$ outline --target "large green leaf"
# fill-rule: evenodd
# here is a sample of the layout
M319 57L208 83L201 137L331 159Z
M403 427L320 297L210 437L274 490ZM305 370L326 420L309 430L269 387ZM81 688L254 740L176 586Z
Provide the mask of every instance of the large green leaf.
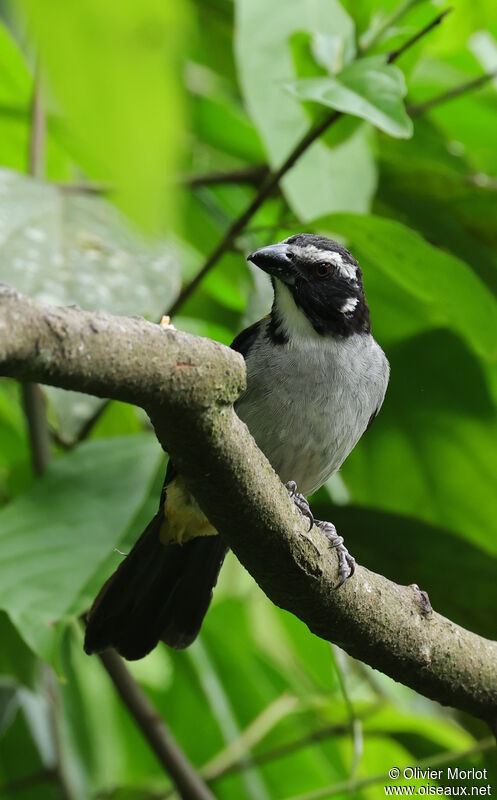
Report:
M479 184L465 158L449 153L446 142L440 130L426 119L420 118L416 120L414 137L408 142L397 142L380 137L380 181L374 209L384 216L389 216L417 230L431 243L452 253L470 265L488 287L497 295L497 207L494 190L491 185Z
M470 541L461 542L460 537L440 527L425 523L415 517L383 512L372 508L340 507L322 501L311 504L317 518L332 520L358 562L398 583L406 585L416 583L427 592L435 610L461 625L491 639L497 638L497 623L495 615L495 587L497 579L497 551L493 556ZM467 593L459 591L462 586L471 586L471 603L467 601Z
M341 470L353 501L367 506L408 515L445 528L493 555L497 554L497 419L484 368L458 338L446 332L431 331L389 347L387 352L391 365L391 380L384 405L371 429L351 454Z
M0 20L0 165L26 172L28 168L28 161L30 125L30 111L33 88L33 76L16 40L9 29ZM73 170L71 161L65 149L54 135L53 120L49 118L45 150L47 174L53 179L62 180L70 177Z
M151 241L132 228L121 213L105 200L80 192L69 192L11 171L0 170L0 281L7 283L43 303L61 305L75 303L90 310L102 310L118 314L141 315L154 320L174 301L180 286L180 267L176 250L169 241ZM54 401L60 424L65 436L72 436L101 403L96 398L50 389L49 394Z
M177 164L183 131L181 60L187 29L187 4L179 1L164 3L159 0L121 0L117 14L112 7L95 0L73 3L62 0L49 0L41 5L35 0L24 0L18 5L24 12L27 29L37 46L46 82L58 102L72 148L87 177L112 182L115 200L132 217L149 230L164 230L170 214L174 211L172 178Z
M404 75L397 67L386 63L383 56L360 59L349 64L336 76L309 78L286 84L289 91L300 100L314 102L364 119L392 136L404 138L412 136L412 123L405 110L402 98L407 94Z
M249 112L263 140L271 166L278 167L309 128L309 118L299 102L285 91L284 84L298 76L292 59L291 38L293 34L304 31L312 35L328 35L340 39L343 58L349 58L353 48L353 22L336 0L276 0L271 7L271 25L267 20L267 3L262 0L238 0L236 7L236 23L235 40L238 70L242 88ZM316 142L299 160L282 184L288 201L301 220L340 210L366 211L375 187L375 169L367 130L360 126L343 142L331 149L323 142Z
M25 641L42 657L48 660L55 660L61 627L72 615L84 611L79 595L92 575L122 537L144 499L157 464L159 449L152 436L142 436L88 442L69 455L51 464L46 473L29 491L14 501L0 513L0 607L5 609Z
M118 314L137 314L153 319L157 318L163 309L176 298L180 281L180 270L175 250L169 241L150 241L133 229L116 209L106 201L83 192L73 192L6 170L0 170L0 281L7 283L43 303L59 305L74 303L91 310L102 310Z
M417 316L422 322L419 327L449 327L465 339L478 354L492 361L497 358L497 300L467 264L447 253L432 246L414 231L395 221L373 216L336 215L326 220L318 221L314 226L319 230L331 231L344 237L364 268L366 289L374 312L375 308L374 298L391 287L401 291L396 293L396 306L391 310L401 316L405 313L403 299L407 302L407 312ZM377 331L385 332L386 338L395 338L395 330L390 326L384 326L380 313L373 317Z

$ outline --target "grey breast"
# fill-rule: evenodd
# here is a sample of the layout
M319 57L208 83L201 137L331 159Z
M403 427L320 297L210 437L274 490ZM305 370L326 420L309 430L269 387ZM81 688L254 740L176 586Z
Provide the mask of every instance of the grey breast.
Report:
M262 330L247 356L247 389L235 406L237 414L247 425L251 433L283 482L295 480L301 492L309 494L316 490L338 469L364 432L371 417L382 404L388 381L388 362L382 350L370 334L356 334L345 339L297 339L285 345L271 346Z

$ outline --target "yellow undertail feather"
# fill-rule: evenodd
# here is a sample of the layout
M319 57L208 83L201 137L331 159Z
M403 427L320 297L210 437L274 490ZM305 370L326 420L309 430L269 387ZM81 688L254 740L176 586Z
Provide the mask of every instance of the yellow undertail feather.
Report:
M160 539L165 544L174 543L183 544L192 539L202 536L209 536L216 535L217 531L202 512L195 499L188 489L183 478L178 476L167 486L166 500L164 508L164 519L160 531Z

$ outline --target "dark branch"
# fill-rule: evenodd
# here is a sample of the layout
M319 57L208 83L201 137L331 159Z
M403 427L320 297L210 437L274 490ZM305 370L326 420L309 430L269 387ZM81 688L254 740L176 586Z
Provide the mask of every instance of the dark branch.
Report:
M463 95L481 88L493 79L497 79L497 70L483 75L476 78L458 85L444 92L417 104L412 104L408 106L407 110L411 117L415 117L423 114L447 102L454 100Z
M194 188L223 184L247 184L259 186L269 173L269 167L265 164L258 164L227 171L219 171L196 175L184 176L180 181L182 185Z
M46 417L45 401L41 390L35 383L23 383L22 388L24 411L27 424L34 474L41 475L45 469L51 457L50 437ZM28 155L28 166L30 174L34 177L39 178L43 177L44 169L46 133L46 121L41 89L40 67L37 63L35 74L31 107L31 122Z
M439 14L437 17L409 39L399 48L390 53L387 58L387 63L392 63L395 61L422 38L440 24L443 20L453 9L450 7Z
M139 686L130 674L122 659L113 650L100 654L100 660L111 679L120 697L163 767L174 782L181 797L185 800L214 800L214 796L202 780L177 744L169 729Z

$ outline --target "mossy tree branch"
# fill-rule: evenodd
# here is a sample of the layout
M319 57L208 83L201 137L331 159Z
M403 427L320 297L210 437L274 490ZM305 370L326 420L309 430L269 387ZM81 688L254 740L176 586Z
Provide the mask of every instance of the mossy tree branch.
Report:
M337 591L338 563L318 528L309 533L275 473L234 411L233 403L246 384L243 357L218 343L137 319L85 312L78 309L42 307L7 287L0 288L0 375L43 383L140 405L149 413L161 445L169 452L210 520L228 541L237 556L272 601L300 617L316 635L340 645L345 651L431 698L484 719L494 728L497 720L497 644L468 631L433 611L416 586L403 587L359 565L355 576Z

